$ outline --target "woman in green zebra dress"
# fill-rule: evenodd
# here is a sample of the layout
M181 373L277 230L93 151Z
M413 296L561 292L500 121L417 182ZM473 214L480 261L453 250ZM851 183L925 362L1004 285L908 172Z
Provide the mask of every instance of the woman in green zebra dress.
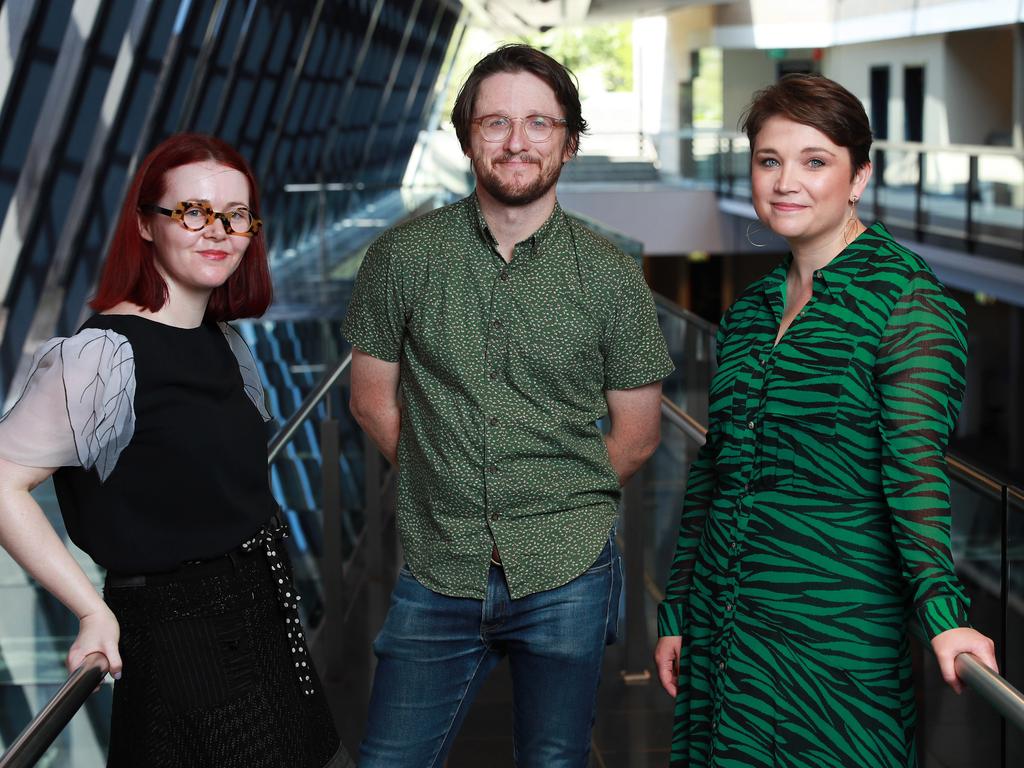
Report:
M721 320L717 342L719 369L711 385L709 436L690 470L675 557L659 617L659 642L654 655L662 684L676 700L671 766L824 768L838 766L906 768L917 764L914 740L915 710L907 627L917 621L930 639L946 681L960 691L952 663L957 652L972 651L994 669L993 643L968 626L968 601L954 573L949 546L949 486L943 454L962 401L966 352L964 313L922 259L897 243L880 223L865 227L855 209L870 176L870 126L860 102L844 88L822 77L796 75L756 94L743 124L751 144L752 197L758 218L790 245L791 255L746 290Z

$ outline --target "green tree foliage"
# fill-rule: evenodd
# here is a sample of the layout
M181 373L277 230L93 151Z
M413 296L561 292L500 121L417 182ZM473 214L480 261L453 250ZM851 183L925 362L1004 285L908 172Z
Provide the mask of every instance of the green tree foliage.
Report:
M564 64L580 77L585 71L596 69L600 70L607 92L627 92L633 89L632 22L574 28L558 28L526 37L522 41L543 50Z

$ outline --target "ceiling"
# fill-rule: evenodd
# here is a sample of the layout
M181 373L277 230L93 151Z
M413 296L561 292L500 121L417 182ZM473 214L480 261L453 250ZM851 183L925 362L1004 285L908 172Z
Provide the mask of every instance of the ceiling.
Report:
M705 6L729 3L734 0L463 0L465 6L475 18L477 23L498 30L516 34L530 33L549 28L626 20L663 13L686 6Z

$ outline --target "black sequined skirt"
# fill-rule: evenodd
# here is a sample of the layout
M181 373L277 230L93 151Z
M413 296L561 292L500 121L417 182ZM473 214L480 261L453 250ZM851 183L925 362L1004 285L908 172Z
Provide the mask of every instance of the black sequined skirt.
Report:
M134 580L109 576L103 593L120 624L123 674L114 687L108 768L319 768L350 763L339 742L319 680L309 663L309 682L298 672L296 655L309 656L303 638L296 643L278 595L278 578L291 585L290 567L273 571L266 551L259 549L183 568L170 574Z

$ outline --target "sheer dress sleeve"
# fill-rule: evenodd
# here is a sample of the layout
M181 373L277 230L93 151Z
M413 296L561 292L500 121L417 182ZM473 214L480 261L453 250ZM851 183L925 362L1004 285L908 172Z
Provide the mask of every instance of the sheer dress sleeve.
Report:
M71 337L52 339L42 345L35 355L25 387L17 401L0 422L0 457L25 466L42 467L74 466L96 470L101 481L107 479L134 433L135 370L133 352L126 338L110 330L86 329Z
M948 629L967 626L969 601L955 574L950 548L950 490L944 454L964 396L966 359L965 312L929 274L913 279L891 314L877 356L875 377L880 406L880 431L883 446L882 465L884 493L892 516L892 528L904 575L910 584L916 617L930 638Z
M265 423L270 421L272 417L266 407L264 390L253 354L238 332L227 323L223 322L218 324L227 341L230 348L238 363L245 393L257 409Z

